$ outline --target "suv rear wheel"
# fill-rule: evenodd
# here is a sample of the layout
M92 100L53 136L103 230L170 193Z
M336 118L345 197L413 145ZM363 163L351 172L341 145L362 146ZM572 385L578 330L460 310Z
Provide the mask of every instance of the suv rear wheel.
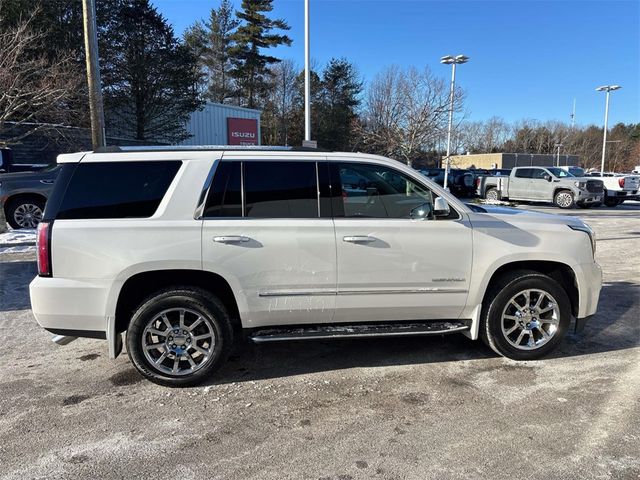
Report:
M188 287L177 287L158 292L146 299L136 310L132 317L127 334L127 348L130 359L138 371L146 378L158 384L171 387L181 387L197 385L221 367L225 362L230 351L233 339L232 329L226 308L215 296L204 290Z
M9 201L6 208L6 220L13 229L32 228L36 228L42 219L45 203L42 199L31 196L26 196L15 199Z
M498 199L498 192L496 188L490 188L486 190L485 195L485 199L493 201L497 201Z
M498 354L516 360L531 360L539 358L554 350L567 331L571 320L571 309L568 295L560 284L548 276L530 271L517 271L500 278L488 294L483 307L480 330L480 335L484 342Z

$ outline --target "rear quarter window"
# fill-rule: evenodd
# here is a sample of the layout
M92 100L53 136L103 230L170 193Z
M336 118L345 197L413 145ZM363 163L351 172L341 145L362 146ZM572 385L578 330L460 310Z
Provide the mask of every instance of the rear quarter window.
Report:
M75 168L67 185L55 218L60 219L146 218L152 216L155 212L181 165L182 161L146 161L142 162L117 162L81 163Z

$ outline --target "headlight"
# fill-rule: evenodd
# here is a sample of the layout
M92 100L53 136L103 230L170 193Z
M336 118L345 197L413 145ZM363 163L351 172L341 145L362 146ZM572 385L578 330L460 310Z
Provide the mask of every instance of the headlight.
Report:
M589 236L592 248L594 260L595 259L596 245L596 236L594 231L586 224L581 225L568 225L569 228L576 231L580 231L585 233Z
M575 180L574 185L580 189L585 189L586 187L586 183L584 182L576 181Z

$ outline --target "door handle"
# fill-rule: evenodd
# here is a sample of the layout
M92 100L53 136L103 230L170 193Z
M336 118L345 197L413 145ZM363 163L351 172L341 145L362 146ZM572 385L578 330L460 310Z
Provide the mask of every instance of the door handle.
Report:
M237 235L233 235L231 236L217 236L213 237L213 241L215 242L222 243L238 243L249 242L251 238L244 236Z
M344 236L343 239L344 242L355 243L371 243L376 241L376 237L366 236Z
M39 181L41 182L40 183L47 185L51 185L54 184L54 180L50 180L44 179Z

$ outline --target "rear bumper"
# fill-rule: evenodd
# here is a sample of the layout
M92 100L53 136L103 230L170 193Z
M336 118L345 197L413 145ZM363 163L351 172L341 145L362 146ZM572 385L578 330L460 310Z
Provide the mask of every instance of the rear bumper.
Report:
M29 286L32 311L39 325L53 333L71 336L97 338L106 338L108 329L107 314L107 304L110 282L98 280L84 281L56 278L36 277Z

